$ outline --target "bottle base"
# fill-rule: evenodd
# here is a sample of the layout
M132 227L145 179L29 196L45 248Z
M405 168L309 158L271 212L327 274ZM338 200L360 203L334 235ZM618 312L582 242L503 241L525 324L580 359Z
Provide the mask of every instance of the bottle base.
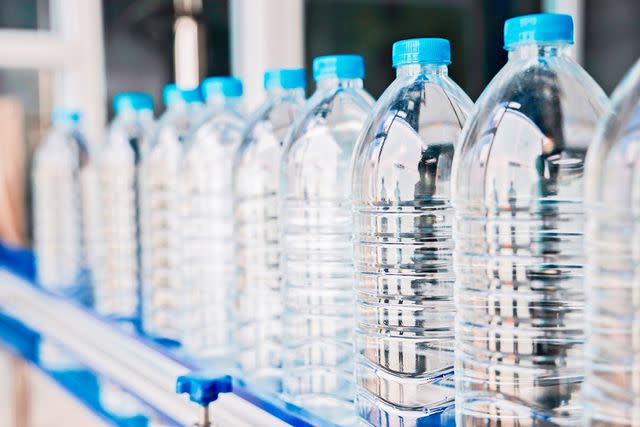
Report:
M284 399L316 415L321 417L327 421L342 426L348 427L357 425L357 418L355 409L353 403L338 399L334 396L323 394L314 393L314 394L299 395L294 397L287 394L283 394Z
M282 370L275 368L270 369L263 369L247 372L243 377L244 384L250 389L270 394L279 395L283 393L282 374Z
M566 426L577 427L583 425L582 413L575 408L568 410L561 414L545 414L541 412L536 412L532 407L496 399L462 399L458 398L456 402L456 421L457 425L468 427L551 427Z
M452 401L445 405L432 408L423 408L419 409L401 408L392 405L374 397L363 390L359 390L356 400L356 410L360 420L360 425L375 427L455 427L455 422L454 405Z

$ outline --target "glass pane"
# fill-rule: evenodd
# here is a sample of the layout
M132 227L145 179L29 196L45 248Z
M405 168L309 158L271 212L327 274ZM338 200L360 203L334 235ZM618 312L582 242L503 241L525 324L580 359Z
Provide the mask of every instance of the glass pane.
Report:
M49 0L2 0L0 3L0 29L29 29L46 30L50 29L49 10Z
M307 0L305 9L306 39L306 60L311 61L315 56L336 53L359 53L365 57L367 69L366 88L375 96L379 96L396 75L391 65L391 44L398 40L417 37L443 37L451 40L452 54L450 73L455 81L474 99L479 95L489 81L507 60L506 52L502 49L504 20L512 16L529 13L538 13L541 9L540 0L507 0L484 2L473 0L444 1L440 0L397 0L393 1L373 0Z
M640 15L640 2L633 0L620 0L615 2L615 7L611 7L611 3L595 0L588 0L585 5L584 24L584 61L587 70L609 95L640 55L640 44L636 43L640 36L640 28L637 24L637 20Z

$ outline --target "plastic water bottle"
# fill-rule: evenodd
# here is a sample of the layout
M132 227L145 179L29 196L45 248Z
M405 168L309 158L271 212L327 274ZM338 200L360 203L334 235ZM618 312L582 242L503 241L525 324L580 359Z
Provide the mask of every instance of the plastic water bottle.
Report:
M640 254L638 250L638 195L639 185L637 172L639 163L640 135L638 128L640 117L640 62L638 62L624 79L612 96L612 112L603 118L596 138L588 153L585 171L587 216L586 239L587 262L586 275L587 300L586 307L587 331L586 349L587 369L585 385L586 417L585 426L640 426L640 404L637 386L640 382L640 349L638 342L640 303L638 299Z
M180 169L183 153L183 142L200 108L200 93L197 89L189 90L180 89L173 85L166 85L163 95L166 110L159 120L149 153L142 161L142 183L144 196L141 204L142 226L143 295L142 304L143 328L145 332L158 338L180 341L183 332L182 317L185 305L185 290L181 278L182 270L181 239L182 235L180 193Z
M240 148L235 156L233 172L235 253L237 268L237 344L240 351L240 361L246 380L272 392L281 392L282 327L281 323L282 303L280 291L277 197L279 182L280 163L283 141L305 98L306 77L304 69L277 69L265 72L264 82L268 97L264 103L249 120Z
M91 201L95 191L94 180L95 170L91 163L87 144L79 129L80 113L74 110L58 109L52 113L53 126L34 154L32 171L33 201L34 250L36 256L37 278L39 284L51 291L88 302L85 291L89 289L90 279L89 226L95 225L92 219L87 201ZM79 364L61 349L57 344L43 337L39 346L38 356L40 364L49 370L67 370L76 368Z
M349 418L355 421L353 375L353 345L354 313L350 163L356 140L371 109L374 99L363 89L364 59L357 55L334 55L315 58L312 71L318 87L296 120L286 141L282 159L279 201L280 205L281 266L284 303L284 393L292 401L333 421L348 424Z
M113 105L116 115L107 132L106 142L98 156L102 213L101 224L102 242L100 272L95 281L95 309L100 314L122 320L135 320L139 319L141 262L140 241L140 217L138 208L142 191L139 180L139 166L143 157L148 153L154 128L153 101L150 95L143 93L120 93L114 97Z
M569 56L569 47L573 42L573 22L569 15L540 14L513 18L505 23L505 46L509 56L508 62L485 90L466 124L454 159L452 201L456 211L455 236L456 310L456 409L458 426L515 426L581 425L582 407L580 396L584 374L583 354L584 332L583 229L583 170L586 153L598 119L606 108L607 100L599 85Z
M360 417L368 424L378 426L419 426L431 415L441 412L453 403L454 323L455 310L453 299L454 277L452 260L453 244L452 234L453 212L450 202L450 181L454 150L460 133L472 106L472 101L448 75L450 48L448 40L435 38L402 40L393 45L393 64L398 76L376 104L372 119L364 129L355 151L353 168L354 258L356 273L357 311L356 354L357 407Z
M187 299L184 324L185 329L184 346L198 358L227 354L231 351L235 329L233 325L234 255L232 245L233 237L232 167L234 156L240 145L244 121L239 111L242 92L242 82L232 77L212 77L205 80L201 87L206 100L204 120L196 124L187 139L182 170L183 200L184 217L182 221L183 237L183 259L184 283Z
M90 189L86 183L90 166L88 147L78 127L80 115L77 111L62 109L52 112L53 127L35 151L33 163L33 210L34 244L37 266L37 280L42 286L54 291L64 293L73 292L80 286L86 285L89 279L88 258L86 249L87 211L83 203Z

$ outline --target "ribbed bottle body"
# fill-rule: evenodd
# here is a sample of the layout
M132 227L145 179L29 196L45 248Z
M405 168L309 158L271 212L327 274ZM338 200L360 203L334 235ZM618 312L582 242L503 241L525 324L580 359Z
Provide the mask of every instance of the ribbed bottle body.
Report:
M350 163L356 140L371 109L372 99L362 88L361 80L359 86L350 87L346 82L323 88L319 81L319 88L308 102L289 135L281 163L280 204L281 267L284 304L284 394L302 406L336 421L344 422L354 416L353 403L353 350L354 308L352 246L352 225L350 179Z
M587 296L586 313L586 376L584 389L586 426L601 426L631 427L640 425L640 403L637 398L640 381L640 350L639 344L640 310L640 254L638 248L640 185L638 178L640 138L640 69L637 63L612 95L612 112L603 118L597 136L589 150L585 172L587 220L585 249L587 254L586 283Z
M75 127L69 124L56 124L35 152L33 163L33 207L34 247L37 265L37 280L43 286L54 291L65 292L78 286L88 284L89 276L87 245L87 218L88 210L84 201L90 198L90 192L95 189L91 184L90 180L95 172L90 162L86 143Z
M534 44L510 52L509 62L494 79L480 99L461 138L461 145L454 162L453 199L456 212L455 234L456 244L455 256L457 321L456 328L457 422L462 425L507 425L534 426L543 419L550 425L580 425L582 407L580 395L584 372L583 356L584 328L583 232L584 226L583 188L584 160L596 123L606 104L606 98L599 87L566 53L566 45L539 46Z
M357 303L356 355L357 406L360 417L370 425L420 425L420 419L444 410L451 405L454 397L453 380L454 323L455 309L453 299L454 277L452 256L454 245L452 237L453 211L450 201L450 179L455 145L472 104L469 98L446 74L446 66L414 64L398 71L398 77L380 98L374 110L373 118L363 132L354 155L353 175L354 249Z
M235 158L233 172L236 274L237 343L240 354L239 359L247 381L258 384L274 392L281 392L282 344L282 298L280 290L278 216L279 163L282 155L282 143L289 128L304 99L304 92L298 89L297 93L281 96L271 96L249 121L240 147Z
M233 110L211 112L204 122L196 126L187 139L182 167L182 213L183 253L182 270L187 299L183 325L185 329L184 346L198 358L229 354L233 351L236 332L234 314L235 260L233 247L234 235L232 180L232 168L234 156L239 147L244 122L241 116Z
M142 186L144 195L142 199L142 321L145 332L158 338L182 341L184 332L183 321L187 298L182 275L181 174L181 167L184 151L183 143L191 125L194 112L188 105L181 105L179 110L169 110L161 117L149 152L141 164Z
M100 229L100 242L101 250L99 273L95 279L95 308L98 313L112 318L126 320L137 320L139 315L141 292L141 212L140 208L142 193L140 166L143 156L148 153L152 131L153 122L149 111L149 119L141 121L135 112L130 112L130 117L118 117L108 130L105 145L99 153L98 161L101 214Z

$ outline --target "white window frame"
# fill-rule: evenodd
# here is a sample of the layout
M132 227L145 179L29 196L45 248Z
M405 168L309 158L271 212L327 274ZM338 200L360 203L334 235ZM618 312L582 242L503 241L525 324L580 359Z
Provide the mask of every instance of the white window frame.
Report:
M104 58L102 0L49 0L50 31L40 30L28 30L0 29L0 68L17 69L34 69L40 71L52 71L54 76L53 81L52 106L77 109L83 113L83 127L91 146L99 143L105 124L106 116L106 86Z

